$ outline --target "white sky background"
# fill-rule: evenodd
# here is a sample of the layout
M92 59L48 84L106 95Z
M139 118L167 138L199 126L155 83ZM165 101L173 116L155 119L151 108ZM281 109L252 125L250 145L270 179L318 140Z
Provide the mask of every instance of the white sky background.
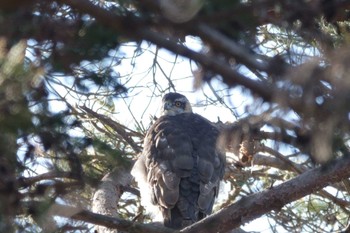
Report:
M202 115L212 121L217 121L219 116L221 121L234 121L235 117L229 109L219 104L215 106L205 103L206 98L204 93L214 99L216 98L207 84L197 90L194 90L194 80L192 71L197 68L195 64L181 57L177 57L163 49L158 50L157 61L160 67L152 74L153 70L148 72L154 61L155 55L154 56L155 47L151 47L150 51L146 51L139 57L134 68L130 63L130 59L124 59L121 64L114 69L123 77L127 77L131 74L132 77L125 86L130 87L137 87L129 89L128 96L134 96L134 97L126 99L127 103L120 100L116 103L116 111L118 120L124 123L133 123L134 120L123 113L130 111L125 107L130 103L131 111L137 120L144 122L148 122L151 115L159 115L159 110L161 99L159 92L155 87L154 82L160 87L168 87L168 81L166 76L170 77L175 87L176 91L186 96L192 104L194 112ZM215 89L224 91L217 93L221 96L233 93L237 98L234 103L240 105L243 100L238 90L224 90L227 88L218 80L213 80L211 84ZM190 37L186 37L186 44L195 50L199 50L198 41ZM126 57L132 56L133 46L122 49L125 53ZM158 98L154 98L154 93L158 94ZM242 109L235 109L242 113Z

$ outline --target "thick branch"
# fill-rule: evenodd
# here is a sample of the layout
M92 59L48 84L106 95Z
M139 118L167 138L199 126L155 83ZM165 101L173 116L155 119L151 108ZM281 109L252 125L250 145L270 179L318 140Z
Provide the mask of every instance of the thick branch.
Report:
M338 182L346 178L350 177L350 158L348 155L347 157L336 160L330 164L317 168L308 171L291 180L270 189L252 195L244 198L195 224L184 229L180 232L187 233L191 233L200 232L204 233L217 232L226 232L263 215L273 210L278 211L285 205L321 189L327 186L328 184Z
M261 71L269 71L270 67L265 61L259 61L258 57L254 55L250 54L248 50L234 41L226 37L222 34L210 27L206 25L202 24L197 28L197 32L199 36L200 36L206 40L211 43L214 48L218 48L220 51L224 51L235 57L238 61L244 63L248 67L252 69L257 69ZM271 60L267 56L265 60Z
M176 233L174 230L157 225L153 224L142 224L130 221L115 217L111 217L99 214L94 213L87 210L82 210L82 209L70 206L58 204L54 204L50 210L50 214L54 215L68 218L81 221L87 222L98 225L116 229L132 233L143 233L147 232L160 233Z
M101 181L101 183L98 188L94 194L92 204L92 208L93 212L113 217L118 217L118 202L123 192L122 186L126 186L130 184L132 178L129 172L122 168L118 168L104 176ZM97 232L103 233L112 232L117 232L116 230L100 227L96 227Z

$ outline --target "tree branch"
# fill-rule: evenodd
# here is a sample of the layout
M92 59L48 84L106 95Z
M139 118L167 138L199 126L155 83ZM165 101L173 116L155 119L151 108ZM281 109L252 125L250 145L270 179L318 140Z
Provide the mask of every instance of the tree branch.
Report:
M291 167L290 163L287 163L279 158L271 156L263 155L265 154L259 154L259 153L254 155L252 164L256 165L260 165L265 166L277 168L281 170L294 171L295 171L295 166L298 170L302 171L305 170L305 166L304 168L303 166L298 164L293 164Z
M59 178L74 178L74 177L71 172L67 172L49 171L51 172L44 173L36 176L28 177L20 177L18 180L18 185L21 187L27 187L32 185L37 182L44 180L53 180Z
M123 192L122 186L126 186L130 184L132 179L130 172L120 167L109 173L102 178L101 183L98 188L94 194L92 204L92 208L93 212L102 214L113 217L118 217L118 202ZM97 232L101 233L114 232L118 232L101 226L96 227Z
M197 28L197 34L213 45L214 49L217 48L221 51L224 51L236 58L239 62L243 63L248 67L252 69L257 69L261 71L265 71L269 72L270 70L269 64L265 61L259 61L258 57L252 54L250 54L248 50L242 46L226 37L218 31L206 25L202 24ZM266 57L267 62L272 59Z
M179 232L186 233L191 233L200 232L204 233L217 232L226 232L263 215L273 210L278 211L285 205L323 188L327 186L328 184L338 182L346 178L350 177L350 156L338 159L327 165L307 171L297 177L265 191L246 197L210 216L184 229Z
M112 217L94 213L90 211L75 207L59 204L56 203L51 206L49 213L53 215L69 218L75 220L82 221L106 227L112 229L116 229L132 233L144 233L148 232L148 233L152 232L157 233L173 233L178 232L171 229L161 226L154 224L142 224L135 222L126 220L116 217Z
M121 136L121 137L127 144L131 146L131 147L136 153L140 153L143 149L134 141L132 137L135 136L142 138L144 137L143 135L124 126L115 121L114 121L106 116L101 114L99 114L88 108L84 106L80 106L79 108L83 110L87 114L97 119L102 123L107 125L115 130L116 133Z

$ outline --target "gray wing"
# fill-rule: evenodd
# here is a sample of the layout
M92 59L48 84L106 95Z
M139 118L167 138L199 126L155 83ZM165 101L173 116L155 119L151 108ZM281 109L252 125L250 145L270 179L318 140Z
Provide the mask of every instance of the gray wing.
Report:
M219 183L224 174L225 156L217 147L218 130L207 120L199 115L191 113L187 113L174 116L164 116L158 119L148 132L145 139L143 152L136 164L139 170L143 170L143 181L147 183L152 204L159 206L164 218L164 224L169 227L176 228L181 228L197 221L211 213L215 197L218 193Z

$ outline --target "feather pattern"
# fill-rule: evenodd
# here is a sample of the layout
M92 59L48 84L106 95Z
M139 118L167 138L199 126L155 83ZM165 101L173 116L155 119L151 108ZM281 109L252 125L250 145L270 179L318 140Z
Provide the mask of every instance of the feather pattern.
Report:
M214 200L218 193L220 180L224 177L225 155L217 146L219 131L208 120L197 114L190 112L185 112L181 114L161 116L150 128L145 138L143 151L136 163L133 169L132 173L135 177L139 185L143 185L141 192L143 203L152 204L153 208L150 212L158 208L163 219L165 226L176 229L180 229L200 220L212 212Z

